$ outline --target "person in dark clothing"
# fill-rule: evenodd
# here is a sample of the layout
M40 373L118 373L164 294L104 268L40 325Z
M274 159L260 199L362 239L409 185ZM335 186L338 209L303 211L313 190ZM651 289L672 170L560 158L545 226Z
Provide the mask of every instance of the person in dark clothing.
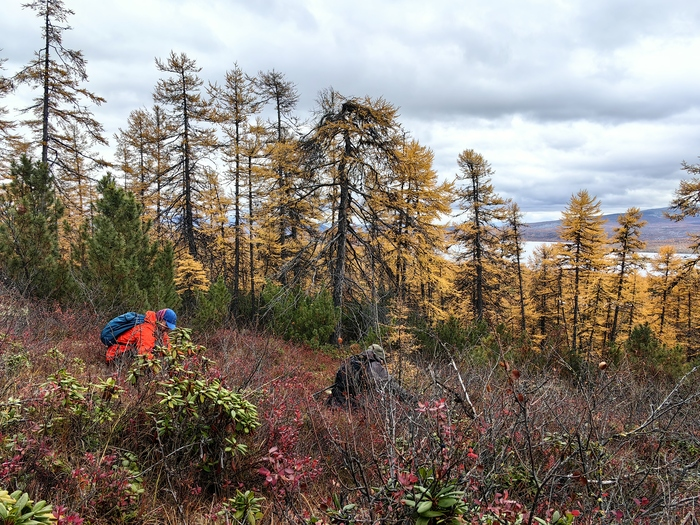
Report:
M413 396L406 392L388 372L385 366L385 352L379 344L373 344L364 351L345 360L341 365L336 374L334 383L327 401L327 405L333 407L358 407L360 396L373 392L389 392L405 402L412 400Z

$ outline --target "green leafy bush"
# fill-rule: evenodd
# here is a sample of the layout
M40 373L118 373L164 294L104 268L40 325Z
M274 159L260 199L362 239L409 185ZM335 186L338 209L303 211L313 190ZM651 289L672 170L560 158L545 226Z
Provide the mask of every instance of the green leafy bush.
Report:
M162 357L150 360L141 355L137 357L127 377L134 385L145 379L144 394L151 402L144 409L148 426L142 430L147 433L155 432L157 436L155 449L139 451L147 458L160 456L168 472L179 473L187 472L196 479L190 481L204 484L217 483L217 477L222 475L221 464L231 464L232 455L246 453L246 446L238 441L238 436L248 434L260 425L255 405L245 399L244 394L228 389L217 375L206 373L211 362L202 355L205 349L192 343L190 330L180 329L172 333L173 344L169 350L163 349ZM184 487L188 482L183 475L173 479L172 483ZM152 421L156 428L150 427Z
M405 495L401 502L411 508L416 525L427 525L431 523L457 524L461 522L460 516L464 515L469 510L464 501L465 491L458 489L457 484L449 483L443 484L435 483L435 480L430 480L433 482L426 486L416 484L412 487L412 491Z
M476 321L466 324L457 317L452 316L447 319L430 324L424 319L416 317L410 318L414 334L426 356L433 359L443 359L447 357L460 357L468 354L473 356L475 352L484 355L480 356L487 362L489 357L493 352L493 339L490 335L491 331L486 321Z
M28 494L19 490L10 494L5 490L0 490L0 519L4 525L29 525L52 524L57 521L52 512L52 507L42 500L35 503L30 499Z
M255 525L264 516L260 504L265 498L255 496L254 492L246 490L245 493L237 490L235 497L229 499L222 504L222 508L216 514L213 518L213 523L221 523L240 525Z
M216 371L209 372L211 362L203 354L205 349L192 343L190 331L182 329L172 332L172 346L153 359L137 356L128 370L106 378L90 379L83 375L84 363L57 359L63 366L47 376L45 383L28 388L17 397L5 397L0 405L0 451L0 481L13 484L13 488L40 487L42 495L55 494L58 501L73 502L74 509L92 523L115 522L123 523L137 518L146 486L151 494L164 486L178 500L189 494L193 487L213 489L234 478L234 458L248 449L238 440L260 426L256 407L245 398L246 393L229 389ZM5 507L10 517L13 511L8 498ZM55 350L45 355L57 356L61 353ZM55 364L53 357L44 362Z

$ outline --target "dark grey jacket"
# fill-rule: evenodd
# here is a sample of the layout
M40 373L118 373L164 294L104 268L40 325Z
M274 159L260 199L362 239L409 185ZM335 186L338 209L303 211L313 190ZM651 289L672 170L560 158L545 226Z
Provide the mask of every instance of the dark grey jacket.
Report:
M361 353L350 357L342 363L336 375L327 404L331 406L342 406L351 407L358 406L359 402L358 397L369 392L390 393L397 396L403 401L408 401L412 398L387 371L382 360L371 350L366 350Z

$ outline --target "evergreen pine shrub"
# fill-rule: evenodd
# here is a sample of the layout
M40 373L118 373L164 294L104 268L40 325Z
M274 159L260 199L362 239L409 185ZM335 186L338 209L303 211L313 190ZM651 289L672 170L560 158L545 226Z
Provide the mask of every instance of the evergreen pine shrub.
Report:
M58 224L65 210L56 195L51 176L46 165L40 162L34 163L23 154L18 162L12 162L10 173L10 183L0 186L0 275L12 282L23 295L27 296L63 300L75 290L75 284L60 252L58 238Z
M112 176L108 175L98 182L98 190L102 196L95 204L96 214L90 227L86 224L82 231L83 241L87 247L83 250L76 248L75 253L84 253L84 260L75 262L76 271L81 277L86 299L101 311L114 315L128 311L140 311L161 307L178 308L173 277L173 252L170 246L161 247L149 237L150 223L142 220L142 206L137 203L133 194L118 187Z
M148 285L148 296L149 308L152 310L158 310L162 308L170 308L176 310L181 306L181 300L176 289L174 280L175 270L174 253L173 246L169 243L165 243L158 251L155 257L151 273L152 278Z
M325 289L312 296L306 293L298 287L287 289L268 283L262 294L264 321L272 330L276 334L293 341L307 344L313 347L319 347L330 342L331 337L335 330L338 317L338 310L334 307L331 294Z
M449 348L461 351L467 348L469 342L470 334L468 330L459 319L453 316L451 316L445 321L438 322L435 329L438 339Z
M209 288L206 294L200 291L197 295L197 305L196 312L193 323L196 328L201 330L215 328L219 328L225 325L229 318L229 308L232 296L225 283L223 277L219 277Z
M428 320L421 316L417 315L411 315L409 319L410 326L421 353L425 358L443 358L453 354L459 349L461 350L467 346L467 331L456 317L452 316L445 320L439 320L431 324Z
M662 374L672 378L677 378L684 373L687 368L685 350L679 345L668 347L658 339L649 325L645 323L644 325L635 325L625 345L626 353L633 367L644 374Z
M343 308L341 320L343 337L346 341L355 341L376 342L385 341L388 334L388 328L390 312L385 302L380 301L377 305L366 302L353 301L345 304Z

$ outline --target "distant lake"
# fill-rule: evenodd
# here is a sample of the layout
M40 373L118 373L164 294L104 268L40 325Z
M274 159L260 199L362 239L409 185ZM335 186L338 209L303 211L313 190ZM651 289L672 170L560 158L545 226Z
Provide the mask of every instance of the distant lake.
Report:
M550 246L548 245L558 244L554 242L541 242L534 241L530 242L523 242L523 254L521 258L521 261L526 264L529 264L535 250L537 246L545 245ZM658 255L657 253L653 252L638 252L642 255L650 259ZM692 256L689 254L678 254L679 258L686 259Z
M521 261L528 263L533 254L536 247L544 245L548 245L546 246L557 244L553 242L523 242L523 254L521 258Z

